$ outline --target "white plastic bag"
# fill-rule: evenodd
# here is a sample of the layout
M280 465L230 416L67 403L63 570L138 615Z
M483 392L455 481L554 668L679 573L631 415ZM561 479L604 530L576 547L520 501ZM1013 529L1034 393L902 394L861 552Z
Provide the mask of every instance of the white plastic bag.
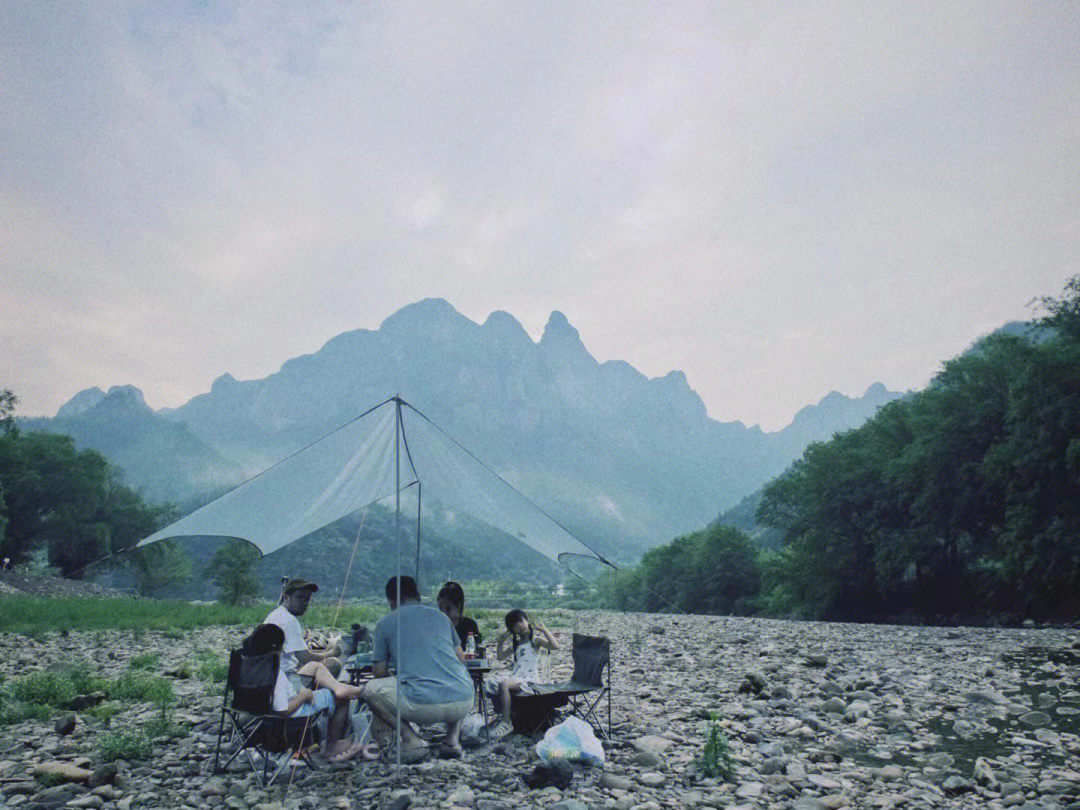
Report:
M462 720L460 728L460 733L463 738L471 739L478 738L482 733L484 726L484 722L483 718L479 713L473 712L468 715Z
M570 761L580 761L590 765L601 765L605 758L602 746L589 724L577 717L571 716L548 730L541 741L536 746L536 751L542 760L547 761L560 758Z
M371 730L372 720L372 714L370 708L365 704L358 701L353 705L356 707L349 715L351 733L353 740L361 744L366 744L372 742L373 738Z

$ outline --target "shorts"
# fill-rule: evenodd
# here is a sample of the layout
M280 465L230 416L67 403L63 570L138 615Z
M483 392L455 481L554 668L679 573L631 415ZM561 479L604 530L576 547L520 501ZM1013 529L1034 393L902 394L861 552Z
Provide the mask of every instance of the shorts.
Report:
M472 695L466 700L446 703L428 704L417 704L410 701L403 695L399 695L396 676L371 680L365 688L365 697L377 703L390 714L396 714L400 705L401 717L420 725L460 722L471 710L473 703Z
M333 713L335 705L335 700L333 692L329 689L323 688L315 690L313 701L302 705L290 716L295 717L304 717L312 714L321 709L326 709L329 713Z

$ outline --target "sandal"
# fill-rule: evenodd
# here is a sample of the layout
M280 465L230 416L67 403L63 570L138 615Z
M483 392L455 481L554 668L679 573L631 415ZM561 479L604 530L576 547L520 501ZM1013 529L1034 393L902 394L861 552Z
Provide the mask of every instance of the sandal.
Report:
M327 757L328 761L335 764L348 762L362 752L364 748L363 744L356 743L334 754Z
M381 755L381 750L379 746L375 741L361 746L360 754L366 761L374 761L380 759Z
M454 746L444 743L440 746L438 754L441 759L459 759L463 757L463 750L460 745Z
M427 745L409 746L402 745L401 750L401 764L416 764L426 759L430 749ZM384 761L389 764L395 764L397 760L397 748L396 743L393 743L385 749L382 754Z

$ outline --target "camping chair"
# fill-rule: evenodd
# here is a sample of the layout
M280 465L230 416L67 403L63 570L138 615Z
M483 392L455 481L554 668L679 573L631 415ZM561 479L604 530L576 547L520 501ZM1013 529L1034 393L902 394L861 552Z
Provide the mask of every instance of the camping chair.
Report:
M316 722L326 713L324 709L304 717L282 717L272 712L272 698L280 664L280 653L255 656L244 655L240 649L230 652L229 669L224 692L218 738L214 760L214 773L225 770L243 752L262 788L268 787L294 758L300 758L310 767L314 767L305 749L314 742ZM227 735L234 746L234 750L223 765L219 768L220 754ZM281 760L271 775L270 770L271 755L277 755ZM261 767L254 753L261 753Z
M554 684L540 684L535 686L535 694L514 696L511 708L514 730L519 733L531 735L550 727L554 710L570 704L570 713L590 723L601 738L610 739L611 733L610 640L605 637L586 636L574 633L572 652L574 670L570 681ZM596 711L603 697L607 697L607 726L606 731Z

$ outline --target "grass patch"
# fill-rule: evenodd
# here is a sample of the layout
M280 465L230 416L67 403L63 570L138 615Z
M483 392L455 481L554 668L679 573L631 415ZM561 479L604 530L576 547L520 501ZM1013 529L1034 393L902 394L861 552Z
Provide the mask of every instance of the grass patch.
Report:
M35 774L35 778L39 785L45 788L55 787L67 783L67 778L60 774L54 773Z
M116 716L124 711L124 707L115 701L106 701L83 710L85 714L92 719L102 723L105 728L109 727L112 719Z
M148 701L164 706L172 704L175 700L172 684L168 679L138 670L129 670L121 675L106 691L110 698L115 699L133 701Z
M29 720L46 721L58 710L51 706L39 704L31 704L19 702L4 701L0 703L0 726L12 725Z
M274 603L266 602L245 606L236 606L219 603L192 603L183 601L138 599L51 598L21 596L0 596L0 632L16 633L42 639L50 632L72 631L125 630L140 634L145 631L163 631L169 638L182 638L192 629L215 626L241 626L250 628L260 623L274 607ZM369 625L388 612L385 606L348 605L338 611L334 603L312 606L303 619L308 627L330 627L337 615L337 629L348 628L355 622Z
M128 661L128 669L135 670L152 671L158 669L159 665L159 655L155 653L147 653L134 656Z
M120 759L129 760L139 760L149 758L152 752L152 746L150 738L144 733L118 733L107 732L100 735L97 742L97 751L99 759L103 762L112 762Z
M220 654L210 651L202 651L197 655L196 664L196 673L198 678L205 683L223 683L226 679L228 671L228 660Z

